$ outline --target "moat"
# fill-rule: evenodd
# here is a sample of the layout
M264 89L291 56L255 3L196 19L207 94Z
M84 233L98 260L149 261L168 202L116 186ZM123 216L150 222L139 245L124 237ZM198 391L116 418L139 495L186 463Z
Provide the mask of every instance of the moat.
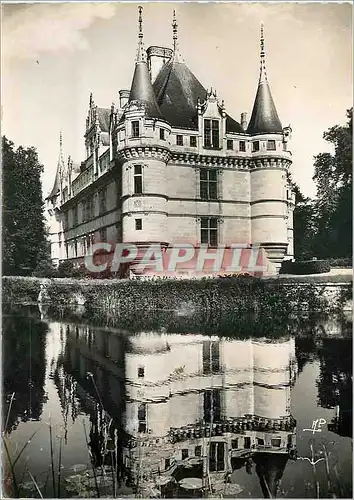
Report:
M325 320L312 331L279 334L262 336L259 331L238 332L237 327L227 335L212 335L206 324L205 333L171 332L164 328L129 331L118 326L63 314L60 318L39 311L37 306L24 306L3 311L3 420L6 431L5 441L8 453L3 455L7 468L4 487L10 495L22 497L133 497L326 498L352 498L352 339L350 322Z

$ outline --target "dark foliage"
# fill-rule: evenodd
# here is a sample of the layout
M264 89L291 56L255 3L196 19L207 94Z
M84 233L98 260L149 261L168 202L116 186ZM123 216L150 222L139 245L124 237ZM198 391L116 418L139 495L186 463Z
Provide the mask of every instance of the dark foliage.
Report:
M38 265L45 251L46 241L41 181L41 175L44 167L39 163L37 151L31 147L25 148L21 146L15 149L14 144L3 136L2 141L3 200L3 246L2 267L4 275L31 275Z
M290 274L299 275L316 274L329 272L331 268L328 260L310 260L308 261L295 261L297 262L285 261L283 262L280 270L280 274Z

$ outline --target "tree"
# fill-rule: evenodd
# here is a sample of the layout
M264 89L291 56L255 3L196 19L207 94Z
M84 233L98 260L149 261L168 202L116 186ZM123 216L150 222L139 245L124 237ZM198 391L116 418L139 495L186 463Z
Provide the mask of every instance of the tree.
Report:
M292 190L295 194L295 206L293 223L294 231L294 255L297 260L305 260L310 259L313 255L313 250L315 230L315 222L314 201L303 195L299 187L292 179L290 172L288 172L288 182Z
M44 167L39 163L37 151L32 147L25 148L21 146L15 150L14 144L3 136L2 141L3 189L3 256L2 265L4 274L27 275L31 274L37 266L43 254L46 243L45 225L41 181L41 175Z
M345 126L336 125L325 132L323 138L333 146L334 153L320 153L315 158L315 173L313 179L317 186L317 198L315 204L316 230L314 249L315 254L320 257L351 257L352 253L352 112L352 108L346 112L348 121Z

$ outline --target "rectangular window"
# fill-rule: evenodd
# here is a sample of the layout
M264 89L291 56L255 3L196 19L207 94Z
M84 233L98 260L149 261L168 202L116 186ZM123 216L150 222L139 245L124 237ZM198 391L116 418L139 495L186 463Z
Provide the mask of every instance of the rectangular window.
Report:
M239 151L241 152L245 152L246 150L246 145L245 141L239 141Z
M201 220L201 243L209 246L216 247L218 242L218 233L217 220L216 218L202 217Z
M201 199L206 200L213 199L217 199L217 174L216 170L209 170L204 168L200 170L200 195Z
M141 433L146 433L146 422L139 422L138 428L138 432Z
M170 466L170 459L165 459L165 469L168 469Z
M250 449L251 445L251 438L249 436L245 436L247 437L244 437L244 448L246 449Z
M99 192L99 213L102 214L106 212L106 204L107 190L108 189L104 188Z
M200 446L196 446L195 449L195 455L196 457L200 457L202 452L202 447Z
M138 378L144 378L145 372L145 370L143 366L139 366L141 367L138 367Z
M135 219L135 230L142 230L142 219Z
M160 140L165 140L165 130L161 128L160 129Z
M259 141L256 141L252 143L252 152L256 152L259 151L260 147Z
M275 140L268 140L267 143L267 149L268 151L272 151L276 150L276 144Z
M188 454L188 449L182 449L182 460L186 459L187 457L188 459L189 452Z
M142 192L142 166L140 165L135 165L134 168L134 193L137 194L141 194Z
M209 468L210 472L223 471L225 468L225 444L222 442L213 442L210 444L209 453L210 453L209 457L210 461L209 464Z
M197 137L195 136L191 136L190 139L190 147L196 147L197 145Z
M74 240L74 254L76 258L78 255L78 251L77 240Z
M209 423L213 422L217 422L221 420L221 393L220 389L216 389L212 390L206 390L204 393L204 420Z
M183 146L183 136L181 135L177 135L176 138L176 145L181 146Z
M227 140L227 150L233 150L233 140Z
M218 373L220 370L220 349L219 342L205 341L203 344L203 374Z
M238 449L238 439L234 439L231 441L231 445L232 449Z
M100 231L100 242L106 242L107 238L107 229L105 228L101 228Z
M69 216L68 212L69 211L65 212L64 217L64 230L68 230L69 228Z
M279 438L275 438L271 439L271 445L274 447L280 447L281 443L281 439Z
M146 421L146 403L143 403L139 405L138 410L138 420L141 421Z
M205 119L204 122L204 147L209 148L218 148L220 147L219 140L219 120L215 120Z
M140 136L140 125L138 119L137 121L133 121L131 122L132 126L132 137L136 138Z
M257 444L261 446L264 446L264 439L260 438L257 438Z

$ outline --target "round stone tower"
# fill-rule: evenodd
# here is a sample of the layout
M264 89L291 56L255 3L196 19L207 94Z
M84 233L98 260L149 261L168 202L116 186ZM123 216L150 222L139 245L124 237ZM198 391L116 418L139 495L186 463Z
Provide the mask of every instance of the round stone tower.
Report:
M142 8L139 7L139 42L134 74L128 101L121 119L117 127L117 158L122 168L122 238L124 243L128 242L136 244L141 250L141 255L145 254L145 249L152 244L167 246L169 242L167 222L167 194L166 165L170 158L169 141L171 127L162 117L150 79L149 70L143 45L142 20Z
M291 164L291 154L286 150L287 132L281 125L271 93L266 73L263 28L262 24L261 31L261 61L259 83L251 117L247 131L251 138L251 238L252 244L264 247L270 260L278 270L287 251L288 243L288 210L287 187L287 170Z

